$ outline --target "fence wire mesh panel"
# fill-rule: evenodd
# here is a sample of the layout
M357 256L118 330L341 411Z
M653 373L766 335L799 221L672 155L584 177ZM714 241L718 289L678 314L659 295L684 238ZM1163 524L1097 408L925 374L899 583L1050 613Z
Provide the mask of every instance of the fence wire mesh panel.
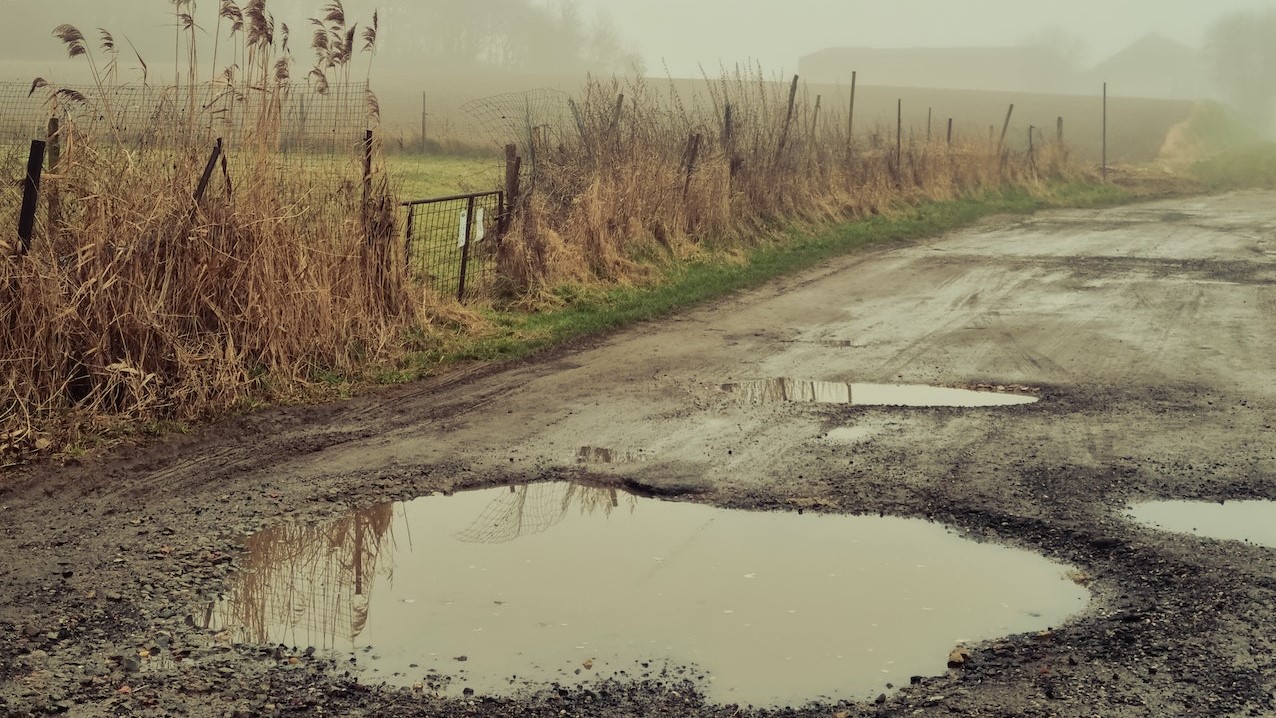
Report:
M379 124L379 107L365 84L333 84L321 93L304 84L283 84L265 90L238 85L214 84L174 87L138 86L55 86L0 82L0 220L14 224L31 140L50 140L50 120L58 121L58 144L64 168L47 179L54 185L73 181L86 148L91 148L96 166L118 162L119 167L147 167L147 171L185 176L190 168L202 168L220 139L219 165L211 178L209 192L271 192L270 183L241 186L241 178L288 178L288 183L316 195L336 194L338 199L358 200L364 170L366 130Z
M405 253L410 274L443 296L453 296L463 301L490 293L496 276L496 257L504 211L504 192L490 192L416 201L405 203L407 214L405 222Z
M495 143L501 146L512 140L516 142L521 152L535 167L536 149L539 145L555 146L564 142L565 138L576 126L573 116L571 97L568 93L549 89L538 89L521 92L514 92L472 101L462 106L461 110L469 114Z
M286 151L319 152L343 152L359 143L366 128L377 119L378 106L365 84L333 84L323 94L303 85L288 86L284 91L267 91L217 84L176 87L130 86L41 86L0 82L0 143L18 143L42 137L50 117L56 117L81 135L114 142L134 151L183 144L202 144L221 137L229 146L259 144Z

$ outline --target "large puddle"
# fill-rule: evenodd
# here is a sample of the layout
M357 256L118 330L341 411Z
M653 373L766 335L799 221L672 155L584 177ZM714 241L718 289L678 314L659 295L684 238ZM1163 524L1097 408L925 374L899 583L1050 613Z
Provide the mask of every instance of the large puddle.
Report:
M1276 502L1255 500L1224 502L1171 501L1149 502L1136 505L1126 512L1130 518L1143 525L1177 533L1189 533L1216 539L1241 541L1276 549Z
M797 402L839 404L863 406L938 407L984 407L1029 404L1038 401L1037 397L1022 393L1024 387L993 387L983 390L917 385L904 385L813 381L785 378L723 384L722 389L752 403Z
M322 526L284 525L249 538L247 566L228 596L213 609L211 626L231 631L238 640L354 653L367 681L424 686L449 692L512 693L526 685L571 684L597 677L694 676L712 701L764 706L828 699L867 699L920 675L942 674L954 645L1054 626L1085 605L1089 594L1066 578L1067 568L1030 552L961 539L937 524L905 519L744 512L638 498L617 490L558 483L470 492L372 508Z

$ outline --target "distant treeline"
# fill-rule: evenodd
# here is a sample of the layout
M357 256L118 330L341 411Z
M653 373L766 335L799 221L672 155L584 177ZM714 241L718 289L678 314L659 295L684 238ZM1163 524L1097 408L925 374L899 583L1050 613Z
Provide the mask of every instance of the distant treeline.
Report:
M578 74L586 71L600 73L631 73L641 65L641 58L634 48L627 45L607 15L585 17L574 0L559 0L546 4L524 0L423 0L396 6L393 13L395 27L387 29L387 37L394 33L387 47L390 63L405 59L427 63L432 70L482 70L561 74Z

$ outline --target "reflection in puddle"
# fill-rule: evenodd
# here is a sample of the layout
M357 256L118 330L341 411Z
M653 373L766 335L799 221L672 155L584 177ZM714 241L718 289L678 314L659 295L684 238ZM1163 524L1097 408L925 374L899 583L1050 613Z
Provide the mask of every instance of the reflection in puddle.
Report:
M439 674L454 675L447 692L509 693L519 686L577 682L597 677L641 678L665 665L695 666L709 677L701 685L713 702L772 705L826 698L870 698L915 674L941 674L954 644L1048 628L1084 606L1088 593L1065 578L1066 568L1025 551L963 540L935 524L906 519L742 512L639 498L614 490L559 483L464 493L371 509L320 527L280 527L249 538L247 569L213 613L213 626L235 631L241 640L356 652L369 680L440 685Z
M641 453L623 452L607 448L588 446L579 448L576 458L578 464L622 464L643 462L645 458Z
M1139 524L1177 533L1190 533L1216 539L1243 541L1276 549L1276 502L1268 501L1200 502L1186 501L1163 501L1137 504L1126 513Z
M865 406L941 407L981 407L1029 404L1038 401L1037 397L1004 390L978 390L928 386L825 382L782 378L726 384L721 387L725 391L737 394L747 401L755 403L800 402L842 404Z

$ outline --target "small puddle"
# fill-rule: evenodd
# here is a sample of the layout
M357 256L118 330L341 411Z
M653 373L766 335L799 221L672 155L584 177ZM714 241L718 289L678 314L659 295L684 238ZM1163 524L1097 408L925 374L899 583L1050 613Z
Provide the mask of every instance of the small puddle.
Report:
M321 526L283 525L248 538L248 561L229 594L213 608L210 625L242 641L353 653L365 671L362 680L425 687L456 696L466 689L497 695L556 682L566 685L598 678L695 677L712 702L760 705L800 704L815 699L869 699L915 675L941 675L954 645L1051 627L1085 606L1089 593L1066 578L1067 567L1026 551L962 539L936 524L909 519L731 511L700 505L644 499L616 490L556 482L431 497L369 509Z
M1134 506L1125 513L1136 522L1149 527L1179 533L1188 533L1216 539L1241 541L1276 549L1276 502L1259 500L1226 502L1170 501L1146 502Z
M1030 404L1038 401L1037 397L1018 392L1026 391L1026 387L990 387L986 389L967 389L914 385L826 382L782 378L723 384L721 390L738 395L751 403L797 402L839 404L866 406L930 407L985 407Z

